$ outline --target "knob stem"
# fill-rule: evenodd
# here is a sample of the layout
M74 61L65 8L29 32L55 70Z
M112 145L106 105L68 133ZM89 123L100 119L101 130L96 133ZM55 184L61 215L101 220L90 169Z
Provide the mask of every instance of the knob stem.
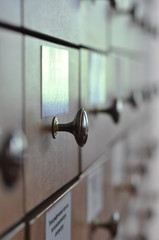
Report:
M114 212L111 216L109 220L106 222L101 222L97 221L93 222L93 228L102 228L107 229L113 238L117 235L118 227L120 220L120 214L118 212Z

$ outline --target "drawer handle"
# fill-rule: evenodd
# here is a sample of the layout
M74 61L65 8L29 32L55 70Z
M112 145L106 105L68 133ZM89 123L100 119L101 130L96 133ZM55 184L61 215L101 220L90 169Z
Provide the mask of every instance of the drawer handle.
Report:
M116 8L116 0L109 0L110 5L112 8Z
M143 95L138 91L137 92L133 92L123 101L127 103L134 108L138 108L143 99Z
M115 189L116 191L127 192L133 195L136 195L137 193L137 186L134 184L130 182L131 183L127 182L129 183L122 183L116 186L115 185Z
M4 140L0 154L0 164L2 175L4 182L8 187L12 187L17 181L20 175L21 169L22 164L23 166L24 161L23 157L23 153L27 146L27 142L26 138L24 134L21 130L18 130L9 134L8 134Z
M113 213L108 221L104 222L100 222L99 220L94 221L92 224L92 228L94 229L99 228L103 228L109 231L110 235L114 238L116 237L118 230L118 228L120 220L120 216L119 211L118 213L117 211Z
M145 89L144 91L143 89L143 99L146 103L146 101L150 101L152 97L152 93L149 89Z
M57 133L57 132L61 131L62 132L68 132L74 135L76 141L79 146L82 147L86 144L88 136L88 131L89 127L87 114L83 107L77 112L76 116L72 122L65 124L59 124L58 122L58 118L56 117L53 118L52 125L52 135L55 140Z
M90 113L96 114L99 113L104 113L109 114L112 118L114 122L114 123L118 123L120 119L120 115L123 109L123 102L120 100L114 99L111 106L105 109L96 109L90 110Z
M145 163L141 163L136 166L132 167L128 167L128 171L133 174L134 173L140 174L141 176L145 176L148 172L148 167Z

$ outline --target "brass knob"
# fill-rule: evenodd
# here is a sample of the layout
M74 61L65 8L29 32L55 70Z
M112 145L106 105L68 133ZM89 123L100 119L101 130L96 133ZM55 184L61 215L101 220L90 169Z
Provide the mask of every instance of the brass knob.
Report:
M117 234L118 230L118 228L120 220L120 216L119 211L118 213L117 211L113 213L108 221L104 222L100 222L99 220L94 221L92 224L93 229L99 228L103 228L109 231L109 232L111 236L111 237L115 238Z
M52 135L55 140L57 133L57 132L61 131L62 132L68 132L74 135L75 139L77 143L80 147L83 147L87 141L88 135L88 131L89 127L87 114L85 110L82 108L77 112L76 116L72 122L65 124L59 124L58 121L57 117L54 117L52 123Z
M131 183L127 182L129 183L123 183L116 186L115 185L115 190L118 191L128 192L133 195L136 195L137 191L137 189L136 185L130 182Z
M104 113L109 114L112 118L114 122L114 123L118 123L120 119L120 115L122 110L123 110L123 102L120 100L114 99L112 103L112 106L108 107L110 108L102 109L95 109L90 111L90 113L94 113L95 114L100 113Z
M23 164L23 153L27 146L27 141L25 136L23 132L19 130L12 133L8 134L3 143L0 154L0 165L3 179L5 183L8 187L12 187L17 181L19 177L21 169L21 167Z
M146 164L145 163L141 163L135 166L130 168L129 171L132 173L137 173L143 176L147 174L148 172L148 168Z

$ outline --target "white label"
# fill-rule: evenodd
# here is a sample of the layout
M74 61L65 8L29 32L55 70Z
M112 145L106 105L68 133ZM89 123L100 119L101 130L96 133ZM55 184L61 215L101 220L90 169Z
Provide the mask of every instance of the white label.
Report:
M122 178L124 178L125 168L125 162L124 164L125 158L125 146L123 141L122 141L118 143L114 146L114 147L112 151L112 162L111 160L112 168L112 181L113 185L117 185L121 183L123 183L124 179Z
M68 193L59 203L46 214L46 240L71 240L71 193Z
M93 106L105 103L106 99L107 92L106 79L106 60L105 56L100 55L96 53L90 53L89 64L89 85L88 89L89 93L88 92L89 99L89 103L92 107Z
M68 50L55 48L47 46L42 46L42 117L46 117L53 116L53 115L66 113L68 112L69 104L69 54Z
M93 221L102 210L103 209L104 189L104 184L103 169L101 166L96 169L88 176L87 181L87 223L89 223Z

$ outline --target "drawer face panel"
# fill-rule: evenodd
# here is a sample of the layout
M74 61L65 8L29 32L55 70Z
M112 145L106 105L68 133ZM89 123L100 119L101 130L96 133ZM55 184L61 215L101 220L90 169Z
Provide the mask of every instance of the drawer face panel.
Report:
M30 228L30 240L38 239L40 240L47 239L46 236L47 232L46 225L46 221L47 215L51 213L51 211L56 211L57 207L59 207L64 202L66 203L67 206L71 204L71 229L66 230L71 231L71 239L80 239L82 235L82 239L86 240L87 238L88 229L87 229L85 217L86 211L85 206L86 208L85 202L86 204L86 183L87 182L83 181L79 184L71 191L70 191L65 195L57 201L56 201L35 218L31 220L29 224ZM63 232L67 226L65 224L65 219L69 217L68 216L67 214L64 220L63 216L65 216L65 210L63 211L58 211L62 213L61 217L58 217L61 214L57 214L57 217L50 221L50 224L54 224L53 222L59 219L63 219L56 229L60 228L61 225L64 224L63 230L62 230L60 235L62 236ZM67 202L65 202L69 197L71 199ZM70 238L64 238L68 240L70 239ZM81 227L81 221L82 223L82 230ZM63 239L62 237L59 239ZM51 239L54 239L54 235L53 238ZM54 227L53 230L54 232Z
M108 76L107 58L103 55L98 54L85 50L81 50L80 54L81 66L81 105L85 107L88 111L97 108L102 109L108 107L107 90L108 83L107 74ZM113 122L109 115L99 113L95 114L91 113L88 115L89 121L89 137L86 146L82 150L82 171L86 168L101 155L105 152L108 143L115 134L118 127Z
M73 120L78 110L79 95L79 86L78 88L79 80L78 51L35 39L27 37L25 39L25 92L25 128L28 141L28 151L26 157L25 175L26 191L26 209L29 210L51 195L65 184L75 177L78 173L79 170L78 147L73 135L69 133L61 132L57 134L56 139L53 139L51 131L51 126L53 117L57 116L60 123L67 123ZM52 96L56 101L52 103L52 108L53 112L49 113L49 117L41 118L41 104L42 94L41 84L43 80L41 78L41 46L47 46L51 49L60 49L67 52L69 57L68 68L68 84L66 84L68 92L68 97L66 105L68 105L68 113L63 112L63 103L58 103L56 102L61 99L54 98L54 94L58 93L54 90ZM47 66L49 73L45 78L52 81L51 87L63 87L62 80L58 78L59 74L54 73L51 71L56 70L55 62L53 59L52 64L52 68ZM63 65L65 71L66 65L60 64L60 72ZM45 70L45 65L43 67Z
M137 51L141 53L144 53L144 38L145 34L143 30L132 21L130 16L126 16L118 14L114 15L113 14L112 21L112 46L115 47L121 48L134 51Z
M78 43L79 39L78 19L79 5L79 1L77 0L53 0L55 1L48 0L44 2L43 0L38 1L26 0L28 1L24 1L24 27L45 34L71 42L76 43Z
M25 240L25 226L26 225L22 224L21 225L17 227L5 236L3 236L5 237L1 239L6 240Z
M71 195L71 239L83 240L94 239L101 239L101 240L109 238L108 232L102 230L98 230L92 233L91 225L87 223L87 178L85 177L76 185L63 197L57 201L56 201L41 213L35 217L29 222L30 231L30 240L38 239L41 240L45 239L46 229L46 218L47 214L54 210L64 201ZM108 219L113 210L112 199L112 191L109 184L110 182L110 162L108 161L101 165L104 171L104 185L103 187L104 191L103 198L104 205L100 212L98 216L101 221Z
M0 21L13 24L16 25L21 25L21 1L19 0L12 1L8 0L0 0Z
M95 48L102 50L107 50L110 45L110 25L111 25L109 21L109 3L105 1L85 1L81 0L80 3L80 17L79 21L80 29L80 44Z
M22 38L19 34L15 34L4 30L0 30L0 87L0 132L1 136L0 141L0 152L4 151L3 145L7 138L10 133L14 133L14 131L22 129L22 74L22 51L21 53L22 45ZM23 195L22 197L23 189L23 180L21 175L21 169L19 176L16 183L12 186L8 187L4 184L4 179L2 176L2 166L0 169L0 230L0 234L7 228L21 218L23 214Z

